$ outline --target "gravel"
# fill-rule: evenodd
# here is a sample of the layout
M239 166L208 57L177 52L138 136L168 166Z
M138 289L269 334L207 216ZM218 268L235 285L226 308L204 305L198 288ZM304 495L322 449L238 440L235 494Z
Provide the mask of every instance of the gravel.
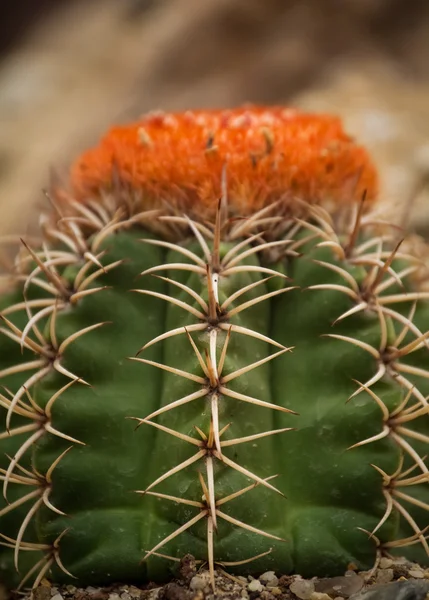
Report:
M326 578L317 578L305 579L299 575L282 575L273 571L267 571L258 578L228 575L224 570L215 574L216 593L211 588L208 570L198 569L193 557L188 555L181 562L180 577L161 587L153 583L143 586L118 584L105 587L90 587L82 588L73 585L59 586L53 585L46 580L34 591L32 599L29 593L23 600L217 600L223 599L230 600L429 600L429 569L402 559L382 558L376 570L358 572L353 565L341 576ZM7 600L7 596L0 592L0 600Z

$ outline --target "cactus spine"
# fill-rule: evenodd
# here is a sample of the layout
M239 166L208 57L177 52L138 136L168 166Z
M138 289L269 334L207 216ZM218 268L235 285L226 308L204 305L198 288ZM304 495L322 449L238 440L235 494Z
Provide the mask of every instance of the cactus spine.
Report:
M72 192L53 191L55 213L43 218L41 244L24 243L9 277L9 291L1 298L0 356L4 426L0 439L4 504L0 508L1 542L0 573L13 585L37 584L50 573L56 581L76 579L85 584L169 578L175 563L187 552L208 563L213 585L215 568L255 572L268 568L307 575L339 573L351 562L369 568L381 555L398 552L427 563L429 549L425 534L429 507L427 448L429 440L428 401L429 297L424 246L400 241L397 230L377 220L374 170L364 151L352 143L333 120L272 110L152 117L109 138L75 166Z

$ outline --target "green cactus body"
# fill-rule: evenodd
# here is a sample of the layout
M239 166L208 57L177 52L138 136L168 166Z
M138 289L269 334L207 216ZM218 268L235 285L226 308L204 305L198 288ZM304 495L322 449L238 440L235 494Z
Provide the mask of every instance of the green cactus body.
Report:
M0 506L2 541L0 575L11 585L38 583L44 576L87 584L169 579L179 559L188 552L208 563L213 578L216 563L243 573L271 569L311 576L340 574L351 562L368 569L381 554L399 552L427 564L429 550L425 537L429 504L427 449L429 378L428 364L429 294L424 291L419 258L395 245L395 237L363 224L360 203L352 203L332 219L324 209L297 203L293 212L274 202L249 219L228 221L226 199L220 204L211 227L194 212L188 217L133 210L119 214L112 197L75 208L73 216L44 226L45 243L17 260L18 283L3 299L0 350L4 427L0 439L3 491L7 500Z

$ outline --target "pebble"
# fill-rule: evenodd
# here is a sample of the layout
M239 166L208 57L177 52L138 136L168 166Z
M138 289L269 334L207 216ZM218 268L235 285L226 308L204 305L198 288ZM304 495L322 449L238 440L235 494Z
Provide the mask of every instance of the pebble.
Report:
M315 591L314 582L305 580L299 577L297 577L290 585L290 590L301 600L310 600L312 595Z
M51 591L49 587L45 585L39 585L39 587L34 590L31 595L33 600L51 600Z
M73 594L77 591L77 589L74 585L68 584L70 585L66 585L66 589L68 593Z
M57 593L51 597L51 600L63 600L63 596L59 593Z
M340 576L329 578L324 578L316 581L315 586L315 591L333 596L338 596L348 598L362 589L364 583L362 578L352 571L348 571L344 576Z
M113 593L109 594L108 600L120 600L120 597L118 593Z
M332 597L325 593L317 592L313 592L311 595L309 600L332 600Z
M253 579L248 585L248 590L252 592L262 592L262 591L264 588L261 582L257 579Z
M51 600L51 592L49 587L45 585L40 585L39 587L35 589L32 595L33 600Z
M350 600L426 600L429 593L429 582L408 580L410 581L399 581L382 585L376 585L366 591L360 593L351 597Z
M258 579L268 587L276 587L278 584L278 579L274 571L268 571L264 573Z
M274 587L270 587L269 590L270 593L275 596L278 596L282 594L282 590L279 587L275 586Z
M194 590L195 591L202 590L206 590L204 589L211 585L210 584L209 573L207 572L203 572L203 573L193 576L190 582L190 589Z
M423 579L425 575L423 571L419 569L411 569L409 572L409 577L421 579Z
M394 576L394 572L392 568L385 568L385 569L377 571L376 578L376 583L388 583L392 581L393 581Z
M121 600L131 600L131 597L129 593L127 592L122 592L120 596Z
M385 557L382 557L379 562L379 565L380 569L386 569L392 567L393 563L393 560L389 558Z

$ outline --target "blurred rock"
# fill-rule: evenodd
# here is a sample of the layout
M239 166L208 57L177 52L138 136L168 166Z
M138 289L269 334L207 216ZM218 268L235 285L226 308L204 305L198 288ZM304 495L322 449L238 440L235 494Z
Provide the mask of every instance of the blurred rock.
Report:
M333 597L339 597L348 598L362 589L364 580L353 571L348 571L345 576L340 576L329 578L323 578L318 580L315 584L315 591L325 593L330 595Z
M426 600L429 593L429 582L414 581L411 580L407 581L400 581L374 587L357 595L351 597L350 600Z

